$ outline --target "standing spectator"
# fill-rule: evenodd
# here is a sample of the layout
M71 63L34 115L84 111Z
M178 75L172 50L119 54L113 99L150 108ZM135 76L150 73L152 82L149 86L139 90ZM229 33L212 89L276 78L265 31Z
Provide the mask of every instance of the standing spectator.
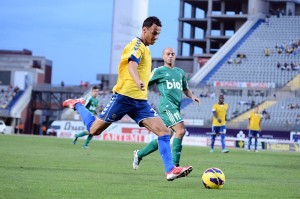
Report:
M213 131L211 137L211 148L210 152L213 153L214 151L214 147L216 136L219 135L221 136L222 152L222 153L226 153L230 152L225 148L225 144L226 126L226 117L228 109L228 104L224 103L224 97L221 93L221 95L219 95L219 99L218 103L214 104L212 110L213 113L212 130Z
M260 113L259 115L259 109L257 106L254 111L254 112L251 113L249 117L248 130L249 128L248 138L249 136L248 143L248 151L250 151L251 143L252 145L252 138L256 139L255 140L254 145L254 151L257 152L258 152L257 147L257 138L259 134L261 131L261 123L262 117Z

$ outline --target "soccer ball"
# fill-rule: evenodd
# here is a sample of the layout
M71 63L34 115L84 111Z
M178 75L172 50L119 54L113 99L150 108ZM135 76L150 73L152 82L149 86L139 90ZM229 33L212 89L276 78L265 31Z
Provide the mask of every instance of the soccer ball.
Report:
M202 181L205 188L210 189L218 189L222 188L225 182L225 176L223 172L223 171L218 168L210 168L206 170L205 170L202 176Z

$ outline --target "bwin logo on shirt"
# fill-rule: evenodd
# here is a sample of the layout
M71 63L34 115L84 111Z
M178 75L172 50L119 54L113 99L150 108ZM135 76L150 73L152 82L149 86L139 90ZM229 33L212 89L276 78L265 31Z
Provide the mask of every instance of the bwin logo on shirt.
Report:
M178 89L182 90L182 86L181 82L175 82L174 78L173 80L172 78L172 82L170 82L167 80L166 79L167 89Z

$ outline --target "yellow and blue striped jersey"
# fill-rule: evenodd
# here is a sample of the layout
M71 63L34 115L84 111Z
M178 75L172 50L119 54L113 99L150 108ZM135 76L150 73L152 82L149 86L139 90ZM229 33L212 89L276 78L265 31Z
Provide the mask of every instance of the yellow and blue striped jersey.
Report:
M134 38L131 42L127 44L122 53L120 63L118 67L118 79L116 84L113 89L113 92L117 93L136 99L141 99L146 100L148 96L148 83L150 79L152 60L151 53L149 47L144 45L140 38ZM139 64L137 69L140 79L144 82L145 88L144 86L144 91L139 90L131 76L128 69L129 61L134 61Z
M225 104L221 104L215 103L217 104L214 104L212 109L213 113L215 111L218 118L222 120L222 121L220 124L214 116L213 117L212 126L225 126L226 124L226 116L228 108L228 104L224 103Z

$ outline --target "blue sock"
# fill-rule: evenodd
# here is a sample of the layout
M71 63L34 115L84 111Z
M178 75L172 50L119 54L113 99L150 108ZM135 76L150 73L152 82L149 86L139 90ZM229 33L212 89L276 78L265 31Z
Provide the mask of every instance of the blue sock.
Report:
M87 129L89 132L92 125L95 120L95 116L93 116L91 112L87 109L86 108L85 106L80 103L77 103L75 106L76 111L80 114L81 117L83 122L87 128Z
M158 138L159 152L162 158L164 164L165 170L165 172L170 172L174 167L173 163L172 162L172 157L170 145L170 135L165 135L163 136L159 136Z
M211 138L211 149L214 149L214 146L216 135L212 135Z
M255 139L255 150L257 150L257 139Z
M225 148L225 134L221 134L221 138L222 150L226 149Z
M248 150L250 150L252 142L252 137L249 137L248 146Z

